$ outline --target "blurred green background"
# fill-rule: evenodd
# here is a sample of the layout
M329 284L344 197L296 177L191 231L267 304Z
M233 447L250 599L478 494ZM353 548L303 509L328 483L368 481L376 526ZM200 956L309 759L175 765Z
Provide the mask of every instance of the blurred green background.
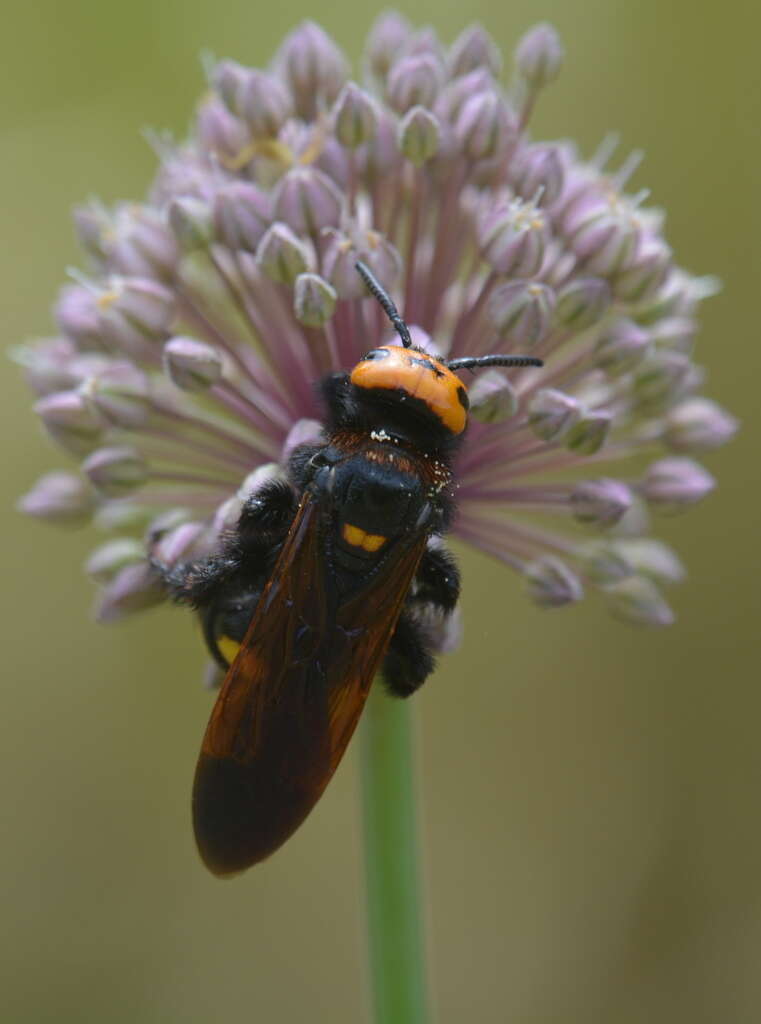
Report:
M731 447L706 460L721 489L684 518L664 520L662 532L691 567L691 581L674 595L680 622L666 633L639 632L610 621L595 601L559 613L541 613L519 596L519 582L502 567L464 551L466 640L417 699L433 983L441 1022L544 1024L754 1022L761 1019L761 886L759 632L759 245L759 17L749 4L649 0L472 2L421 0L399 4L418 23L432 22L448 43L469 20L480 19L509 52L520 32L539 19L554 20L568 47L567 69L541 103L533 128L538 137L575 136L588 153L611 128L648 155L634 182L669 211L667 234L680 262L696 272L720 274L726 289L707 304L697 360L710 367L709 393L744 419L744 431ZM0 1019L9 1022L296 1022L352 1024L366 1020L363 921L356 750L349 757L310 821L272 861L229 883L217 882L200 867L191 839L188 804L193 765L211 699L198 683L202 654L189 616L168 609L114 628L89 621L90 587L79 568L93 535L61 533L18 517L14 497L59 459L42 437L16 369L5 363L2 372L5 683L1 717ZM3 239L0 251L3 334L7 343L51 331L49 307L68 265L79 261L67 211L94 191L108 200L144 194L155 159L140 133L147 125L183 134L203 84L198 55L203 48L253 64L266 63L283 34L306 15L320 20L352 57L379 8L341 0L322 11L299 0L273 5L195 0L114 4L35 0L5 7L0 57Z

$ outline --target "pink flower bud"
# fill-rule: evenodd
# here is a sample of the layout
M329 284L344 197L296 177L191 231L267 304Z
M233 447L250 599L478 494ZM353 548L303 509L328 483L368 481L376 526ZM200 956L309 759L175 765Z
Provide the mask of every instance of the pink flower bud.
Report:
M583 597L583 588L579 579L564 562L554 556L548 555L539 558L528 564L524 570L527 594L532 601L544 608L554 608L578 601Z
M640 491L649 503L660 510L667 512L676 512L698 502L710 492L715 485L715 480L703 467L689 458L669 457L657 461L651 465L640 483Z
M316 274L303 273L296 280L294 290L294 313L300 322L311 327L321 327L332 317L337 299L336 291L326 280Z
M287 172L281 180L274 198L274 215L277 220L286 224L297 234L318 234L323 228L338 226L342 207L342 196L338 188L328 176L314 167L297 167Z
M546 23L539 23L529 30L520 41L516 49L514 57L517 70L531 89L536 90L541 89L557 77L564 57L563 46L554 27Z
M584 481L576 485L571 495L571 507L575 518L582 523L603 527L609 527L617 524L631 506L633 496L629 487L620 481L607 478L601 478L596 480Z
M265 274L278 283L293 285L299 275L309 270L312 260L311 253L307 245L297 237L288 225L277 221L266 231L257 248L256 257L257 263Z
M579 419L581 414L580 406L577 400L556 389L546 388L537 391L528 405L528 416L530 425L534 433L543 440L548 441L557 440L565 436Z
M239 249L254 252L272 220L272 205L270 197L261 189L252 183L239 181L223 185L215 195L213 205L213 218L215 234L224 245L233 250Z
M405 115L400 122L398 131L399 147L404 156L416 167L420 167L434 156L438 150L440 134L440 126L435 116L423 107L414 105Z
M34 404L34 410L40 417L49 435L66 450L76 454L83 454L93 449L100 441L104 426L103 418L89 405L79 391L72 390L49 394Z
M409 21L396 11L384 11L377 18L373 24L368 37L366 49L366 61L369 68L378 79L384 80L392 64L398 57L412 37L412 31Z
M145 483L148 474L147 465L136 449L130 446L100 448L86 458L82 464L81 470L100 493L109 497L118 497L128 494Z
M338 97L333 112L334 129L339 142L348 149L354 149L371 139L376 133L378 122L378 110L375 100L366 92L352 82L347 82Z
M436 59L429 55L406 56L394 64L388 76L387 91L390 104L399 113L403 113L415 106L432 107L443 82L442 69Z
M256 139L276 138L281 128L291 114L293 106L291 97L285 85L275 76L257 69L246 70L238 86L236 102L236 112L246 125L252 136Z
M169 340L164 347L162 358L164 370L175 385L183 390L194 392L203 392L218 382L222 374L222 359L218 350L209 344L190 337L178 336Z
M680 452L698 453L716 449L731 440L738 428L738 421L716 403L706 398L696 397L686 399L667 413L664 440L670 449Z
M476 69L487 68L495 77L499 77L501 71L502 61L499 49L482 25L475 23L463 30L451 46L448 58L450 73L453 78L465 75Z
M277 63L294 96L296 111L302 118L311 118L320 107L325 108L334 102L347 77L348 71L347 61L334 42L321 27L310 21L305 21L286 37L278 54Z
M83 479L72 473L57 471L42 476L28 493L18 500L18 508L23 514L58 524L69 526L79 526L89 521L94 505L92 490Z
M654 583L650 580L640 576L631 576L604 589L609 609L614 616L632 624L647 626L665 626L673 624L675 617L673 612Z

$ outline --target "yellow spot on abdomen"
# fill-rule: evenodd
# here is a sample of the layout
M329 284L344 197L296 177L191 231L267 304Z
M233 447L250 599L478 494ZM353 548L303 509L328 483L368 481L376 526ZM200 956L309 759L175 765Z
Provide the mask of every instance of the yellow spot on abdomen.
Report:
M217 643L217 647L219 651L228 664L232 664L240 648L240 643L232 638L227 636L218 637Z
M349 544L353 546L359 547L371 553L379 550L385 542L387 538L381 535L376 535L370 534L358 527L348 523L345 523L342 530L342 538Z

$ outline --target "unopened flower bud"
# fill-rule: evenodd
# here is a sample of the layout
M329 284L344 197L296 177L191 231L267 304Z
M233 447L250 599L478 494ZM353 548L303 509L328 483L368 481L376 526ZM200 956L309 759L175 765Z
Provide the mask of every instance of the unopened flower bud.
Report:
M146 609L160 602L164 597L163 585L156 571L147 561L126 566L107 584L102 593L96 607L96 620L102 623L112 623L120 620L135 612Z
M240 111L239 104L239 93L249 71L242 64L230 59L225 59L216 63L210 73L210 84L230 112L230 113L238 115Z
M222 359L218 350L209 344L190 337L178 336L173 338L165 344L162 358L164 370L176 386L187 391L204 391L218 382L222 374Z
M676 351L689 356L693 349L694 341L697 330L697 324L693 319L686 317L670 317L656 321L648 326L653 343L656 348Z
M495 82L489 71L484 68L479 68L450 81L441 90L436 100L433 108L434 112L439 119L452 125L456 124L459 115L464 105L471 97L495 89Z
M617 375L628 372L640 363L651 348L651 338L649 332L642 328L632 321L624 318L619 318L612 323L609 330L601 335L595 350L595 365L613 375Z
M492 322L498 331L519 346L529 348L539 343L546 335L551 324L555 303L555 295L552 289L540 282L519 280L508 282L499 286L493 292L489 302L489 311Z
M170 289L156 281L149 279L112 277L97 298L101 335L109 346L126 355L139 359L144 357L152 344L165 338L175 314L175 299Z
M721 292L721 280L712 276L696 277L673 265L662 286L648 300L638 312L639 316L644 318L647 323L673 316L690 318L694 316L700 302Z
M291 286L299 275L310 269L311 253L306 244L284 223L276 222L267 231L257 247L256 260L263 272L274 281Z
M104 426L103 419L85 400L80 391L71 390L49 394L34 404L34 410L40 417L49 435L66 450L76 454L84 454L95 448L100 441Z
M485 423L495 423L504 421L514 415L517 410L517 397L511 384L505 375L498 370L492 369L480 373L468 391L469 405L469 415L477 421Z
M294 312L297 319L308 327L321 327L332 317L337 299L336 291L325 279L316 274L305 273L299 275L295 282L294 293Z
M54 308L55 319L64 335L74 341L81 350L102 350L104 346L95 291L80 285L68 285L63 287Z
M206 531L206 526L203 522L187 521L163 532L153 545L152 550L152 556L156 562L166 566L173 566L179 562L192 558L197 543Z
M510 162L510 181L517 195L526 200L536 199L537 204L547 207L553 204L562 192L564 176L563 163L556 147L551 145L534 144L521 149Z
M89 378L82 384L79 394L95 416L113 426L125 429L137 429L145 425L151 414L151 402L148 377L131 363L115 363Z
M265 192L250 182L236 181L222 186L215 195L213 203L213 218L215 235L224 245L233 250L239 249L254 252L272 220L271 199Z
M416 167L420 167L435 155L439 147L440 128L437 118L422 106L415 106L409 109L399 124L398 133L399 147L404 156Z
M546 23L539 23L526 32L518 44L514 56L517 71L530 88L535 91L544 87L557 77L564 57L564 50L558 34L554 27Z
M178 257L178 246L169 228L165 215L147 204L126 203L119 205L109 226L105 231L102 242L108 268L111 272L132 277L168 280L174 275Z
M580 600L583 595L583 587L577 576L560 559L549 555L538 558L526 566L524 570L527 594L539 606L547 608L559 607Z
M289 432L283 445L280 457L280 464L285 466L296 448L303 444L324 440L324 429L321 421L305 418L297 421Z
M661 541L642 537L616 540L615 547L632 566L637 573L652 579L657 583L673 584L682 582L686 577L686 571L683 564L674 551Z
M86 458L82 464L81 470L100 493L109 497L118 497L128 494L145 483L148 474L147 465L137 450L131 447L123 446L98 449Z
M545 388L537 391L530 401L528 407L529 423L534 433L543 440L548 441L558 440L567 434L580 418L581 410L577 400L556 389Z
M633 624L647 626L670 626L675 620L674 613L663 597L655 584L650 580L641 576L633 575L604 589L609 609L616 617Z
M287 36L279 52L278 64L292 90L295 100L297 113L303 118L308 119L320 108L333 103L346 79L348 72L346 59L331 38L315 22L305 21Z
M597 585L606 585L615 583L633 574L634 568L613 542L606 540L595 540L580 545L576 550L576 555L584 575L588 580Z
M86 574L97 583L106 584L118 574L124 567L145 561L145 549L142 543L135 538L121 537L106 542L91 553L84 566Z
M663 283L672 264L672 250L659 236L651 236L640 241L639 247L626 268L614 280L614 287L617 297L627 302L642 302L649 298Z
M482 221L479 232L480 242L485 258L492 268L499 273L515 277L529 277L535 274L542 265L548 234L544 214L533 204L515 200L509 203L497 206Z
M565 440L566 446L572 451L578 454L587 455L595 454L603 445L611 426L612 416L609 412L601 411L594 411L582 415L569 431Z
M600 321L611 305L612 297L610 286L603 278L589 277L587 278L577 278L569 282L558 291L555 312L556 322L562 326L581 331Z
M93 493L85 480L74 474L62 471L56 471L44 475L35 483L31 490L19 499L18 508L23 514L57 524L74 526L83 525L89 521L93 508Z
M211 96L201 103L196 116L196 131L198 139L204 149L213 154L224 162L226 160L234 160L249 142L248 131L240 119L234 116L216 96Z
M401 115L414 106L432 107L443 82L442 68L435 58L427 54L404 57L393 65L388 76L387 88L388 102Z
M515 129L512 116L501 96L492 88L473 95L465 101L458 115L454 128L454 134L461 151L471 161L487 160L498 155Z
M296 167L287 172L279 183L274 202L274 214L276 219L285 223L298 234L318 234L323 228L336 226L339 222L342 205L342 195L332 179L315 167Z
M333 112L334 130L339 142L345 147L353 150L374 137L378 124L378 109L375 101L372 97L353 82L347 82L338 97Z
M366 61L368 66L378 79L383 80L394 62L412 37L412 30L409 21L396 11L385 11L378 16L371 28L368 36L366 50Z
M650 466L640 484L640 491L648 502L660 510L668 512L676 512L696 503L708 494L715 485L715 480L703 467L689 458L669 457L657 461Z
M500 76L502 61L499 49L482 25L475 23L464 29L451 46L448 57L448 64L452 78L459 77L479 68L488 68L495 78Z
M211 206L207 201L190 196L180 196L171 202L168 213L170 227L176 240L183 251L190 252L194 250L207 248L213 237L214 229Z
M53 392L70 390L78 383L72 371L72 363L78 358L75 346L68 338L53 337L39 340L12 348L9 353L14 362L23 367L27 383L40 397Z
M637 367L634 378L633 394L639 410L653 414L666 409L689 391L692 381L693 365L689 357L683 353L666 350L658 350L649 354L645 360Z
M579 223L568 240L580 264L587 272L608 277L618 275L629 266L640 240L639 224L628 211L612 205L606 200L595 201L590 211L573 219Z
M728 442L738 430L738 421L716 403L704 397L693 397L681 402L667 413L665 424L664 441L670 449L681 452L698 453L715 449Z
M596 480L583 481L577 484L571 494L571 506L574 517L580 522L601 527L609 527L617 524L632 504L633 496L629 487L623 482L608 478L601 478Z
M339 299L358 298L367 298L367 289L356 269L356 260L362 260L372 271L378 280L383 282L386 289L392 286L401 269L401 260L396 249L379 232L369 231L350 237L336 231L330 233L330 240L322 260L323 275L334 286Z
M292 112L292 101L287 88L277 77L258 69L246 69L238 87L236 112L243 121L255 139L276 138L281 128Z

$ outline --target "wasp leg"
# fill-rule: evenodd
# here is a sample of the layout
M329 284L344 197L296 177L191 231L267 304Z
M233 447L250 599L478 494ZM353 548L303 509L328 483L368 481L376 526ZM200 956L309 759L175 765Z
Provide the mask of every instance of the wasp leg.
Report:
M222 591L241 589L236 579L243 576L247 582L260 577L265 581L273 566L280 546L284 540L296 509L296 496L291 486L285 481L276 480L267 484L248 498L242 509L236 529L225 540L221 551L201 560L182 563L169 567L154 558L153 563L173 599L196 608L208 607Z
M298 504L296 494L292 486L285 480L276 479L271 481L248 497L243 507L239 518L236 538L239 546L246 552L260 548L270 548L272 544L282 542L294 517Z
M408 697L418 689L433 670L435 663L425 631L408 613L403 612L399 619L384 659L381 672L384 683L389 693L398 697Z
M460 573L454 558L447 549L438 545L428 546L421 560L407 603L413 605L429 604L445 612L452 611L456 605L460 591Z

